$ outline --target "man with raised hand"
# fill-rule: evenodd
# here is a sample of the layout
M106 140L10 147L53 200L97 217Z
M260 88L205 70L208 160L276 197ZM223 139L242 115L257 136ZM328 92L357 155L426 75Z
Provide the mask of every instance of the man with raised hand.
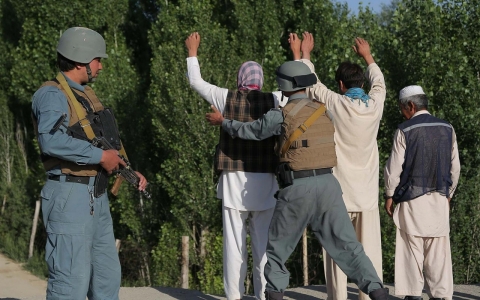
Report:
M261 142L233 139L222 129L220 129L220 139L216 152L215 161L216 171L221 173L217 190L217 198L222 199L223 209L223 256L224 288L227 300L241 299L245 292L244 284L247 272L248 256L246 239L247 235L247 228L251 238L253 262L253 278L254 292L257 299L265 299L264 293L265 287L264 268L266 261L266 248L268 237L268 230L276 201L274 195L278 189L278 185L274 173L277 161L274 151L274 137ZM256 120L271 109L279 106L280 92L274 93L265 93L261 91L263 84L263 71L261 66L253 61L244 62L237 73L237 89L233 90L218 87L207 82L202 79L197 54L200 43L200 34L194 32L185 41L188 52L187 64L190 86L203 98L227 118L245 122Z
M332 115L335 129L335 140L338 163L333 169L333 173L338 180L341 186L346 207L358 238L372 262L380 278L382 278L382 259L380 221L378 204L379 194L379 158L377 142L376 138L383 112L386 90L383 74L371 55L370 47L367 41L357 37L353 49L359 56L363 58L368 67L365 76L361 67L357 64L349 62L342 62L337 69L335 79L338 85L338 93L329 89L319 81L312 87L307 89L308 97L324 103L328 111ZM335 263L328 253L324 251L324 263L328 300L347 300L347 277ZM290 43L294 59L303 61L314 73L314 67L310 60L310 54L314 46L314 40L311 33L304 32L302 42L296 34L291 34ZM363 89L365 77L369 79L370 89L367 95ZM361 292L359 299L368 299L367 295Z
M369 259L357 239L343 201L340 185L332 174L332 169L337 163L334 140L334 125L323 104L308 99L305 89L316 83L317 79L305 64L297 61L288 61L276 69L276 80L281 91L289 100L283 109L272 109L255 121L245 123L224 118L213 106L214 113L209 113L206 117L211 125L220 125L233 138L261 141L277 135L276 152L281 161L276 172L281 188L276 197L277 201L268 236L267 255L268 260L265 269L267 300L281 300L288 285L290 276L285 264L298 242L305 228L309 225L319 241L334 260L357 285L374 300L388 300L388 294Z

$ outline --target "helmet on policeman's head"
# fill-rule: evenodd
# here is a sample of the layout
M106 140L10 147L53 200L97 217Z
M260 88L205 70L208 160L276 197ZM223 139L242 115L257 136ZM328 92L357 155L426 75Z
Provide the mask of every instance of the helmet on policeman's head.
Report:
M276 80L280 91L291 92L303 89L310 87L318 81L314 73L313 74L307 65L299 61L289 61L282 64L276 71Z
M94 58L108 58L106 51L106 46L104 38L97 32L88 28L82 27L72 27L65 31L60 38L57 48L57 52L66 58L74 62L86 64L90 63Z

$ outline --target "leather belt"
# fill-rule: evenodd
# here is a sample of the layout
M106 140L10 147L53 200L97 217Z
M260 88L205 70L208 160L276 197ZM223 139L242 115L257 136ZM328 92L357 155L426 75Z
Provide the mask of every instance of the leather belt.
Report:
M84 184L88 185L90 180L90 177L83 176L67 175L49 175L48 178L49 180L60 181L61 176L64 176L65 178L65 182L71 182Z
M323 169L306 170L296 171L292 171L293 177L293 179L298 179L308 177L318 176L321 175L328 174L332 173L332 168L321 168Z

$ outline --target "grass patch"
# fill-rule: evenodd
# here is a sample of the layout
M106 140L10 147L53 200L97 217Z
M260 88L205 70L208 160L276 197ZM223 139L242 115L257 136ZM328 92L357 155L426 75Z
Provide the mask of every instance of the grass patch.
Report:
M24 269L30 272L34 275L42 279L47 279L48 277L48 267L44 258L45 254L44 255L44 251L40 252L34 252L34 254L23 266Z

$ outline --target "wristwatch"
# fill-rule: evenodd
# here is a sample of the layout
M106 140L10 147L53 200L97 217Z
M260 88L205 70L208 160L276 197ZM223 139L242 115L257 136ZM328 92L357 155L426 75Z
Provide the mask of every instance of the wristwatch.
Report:
M384 200L386 200L393 197L394 196L388 196L384 191L383 196Z

